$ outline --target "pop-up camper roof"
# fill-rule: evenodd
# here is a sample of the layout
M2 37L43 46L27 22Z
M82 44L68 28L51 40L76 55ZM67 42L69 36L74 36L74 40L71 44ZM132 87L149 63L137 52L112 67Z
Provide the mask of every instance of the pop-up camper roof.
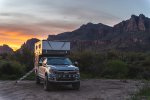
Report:
M62 55L60 54L65 55L66 55L70 53L70 42L65 42L67 41L63 42L65 41L51 41L44 40L37 42L35 45L35 55Z

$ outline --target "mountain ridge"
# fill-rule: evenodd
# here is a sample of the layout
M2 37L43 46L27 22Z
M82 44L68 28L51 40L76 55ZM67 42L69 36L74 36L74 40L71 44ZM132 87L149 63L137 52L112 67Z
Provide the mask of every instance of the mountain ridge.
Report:
M97 38L103 38L103 36L105 36L110 33L114 33L118 32L116 33L131 32L150 32L150 18L146 17L144 16L146 15L140 14L139 16L133 15L131 15L131 18L127 20L121 22L113 26L113 27L100 23L97 24L89 23L83 25L79 28L71 32L67 32L61 33L57 35L49 35L47 39L50 40L54 40L59 39L57 40L62 40L62 38L69 40L69 38L76 40L80 39L83 40L94 40L96 39L97 41ZM94 37L90 35L92 35L95 34L97 35ZM77 37L77 35L83 36L81 37ZM84 35L89 35L89 37L88 37ZM101 34L101 37L100 36ZM92 38L94 39L91 39Z
M72 45L77 48L81 48L81 46L83 50L91 50L94 48L99 50L97 51L102 51L113 49L128 51L146 51L150 50L150 18L146 17L142 14L138 15L140 16L132 15L131 14L131 18L123 21L117 24L112 27L100 23L98 24L88 23L83 25L79 28L71 32L66 32L56 35L49 35L47 39L48 40L64 40L71 41Z
M47 39L51 41L56 40L70 41L72 46L72 50L75 51L83 51L88 50L93 51L91 50L100 51L104 51L114 49L126 51L146 51L150 50L150 18L149 18L142 14L138 15L140 16L132 15L131 14L131 18L128 19L121 22L117 24L112 27L101 23L96 24L90 23L92 22L85 24L81 25L79 28L74 30L70 32L67 32L61 33L57 35L49 35ZM28 49L32 51L34 50L34 44L39 41L39 39L33 38L28 40L27 39L26 43L22 44L21 48L18 50L20 50L24 47L30 48Z
M110 26L99 23L98 24L88 23L86 24L84 24L77 29L71 32L67 32L61 33L57 35L49 35L47 40L54 40L59 39L57 40L62 40L62 38L69 40L71 39L69 38L76 40L87 40L88 37L88 40L95 40L96 37L97 39L102 37L102 36L107 34L111 32L112 31L112 27L110 27ZM77 36L78 34L79 36L79 37ZM93 33L95 34L90 34Z

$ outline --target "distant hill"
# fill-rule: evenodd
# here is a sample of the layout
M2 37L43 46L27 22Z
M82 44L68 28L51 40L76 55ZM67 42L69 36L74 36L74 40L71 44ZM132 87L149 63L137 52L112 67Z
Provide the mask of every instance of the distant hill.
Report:
M7 45L4 44L3 46L0 46L0 54L5 53L13 53L13 49Z
M132 15L131 14L131 18L127 20L121 22L117 24L112 27L102 24L97 24L89 23L85 25L83 25L78 29L75 30L71 32L67 32L56 35L50 35L48 36L48 40L66 40L71 41L72 45L72 48L75 50L81 50L79 51L88 50L102 51L115 49L119 50L128 51L149 51L150 49L150 18L146 17L142 14L138 15L140 16Z
M50 35L48 36L48 40L97 40L101 39L107 35L112 32L112 27L99 23L100 24L87 23L89 24L83 25L78 29L71 32L67 32L56 35Z
M40 40L36 38L33 38L28 40L23 44L22 44L21 48L18 50L22 50L23 47L27 47L29 50L34 51L34 44L39 41L40 41Z

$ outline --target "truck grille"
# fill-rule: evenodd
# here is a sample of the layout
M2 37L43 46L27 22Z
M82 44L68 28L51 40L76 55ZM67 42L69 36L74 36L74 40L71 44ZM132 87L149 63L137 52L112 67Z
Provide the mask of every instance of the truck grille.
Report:
M56 72L57 80L58 81L74 81L75 80L75 76L76 72L72 71L58 71L60 72Z
M59 78L61 79L57 79L57 81L75 81L75 79L73 78L63 79Z
M55 74L76 74L76 72L74 71L57 71L59 72L55 72Z

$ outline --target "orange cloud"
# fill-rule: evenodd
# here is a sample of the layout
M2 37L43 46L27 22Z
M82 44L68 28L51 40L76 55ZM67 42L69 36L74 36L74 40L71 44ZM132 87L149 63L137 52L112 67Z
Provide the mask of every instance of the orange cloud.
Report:
M43 39L47 39L48 35L53 34L58 34L63 32L70 31L74 29L78 26L77 23L69 23L67 24L61 21L60 22L56 21L42 21L44 22L31 23L33 22L29 23L11 23L10 21L10 24L6 23L0 23L0 45L6 44L13 48L14 50L19 49L22 44L27 40L31 38L37 38L41 40Z
M10 46L13 50L15 50L19 49L21 45L25 42L26 42L27 39L33 38L33 37L41 39L46 37L37 36L39 35L29 34L25 34L17 32L7 32L5 33L0 33L0 45L6 44Z

